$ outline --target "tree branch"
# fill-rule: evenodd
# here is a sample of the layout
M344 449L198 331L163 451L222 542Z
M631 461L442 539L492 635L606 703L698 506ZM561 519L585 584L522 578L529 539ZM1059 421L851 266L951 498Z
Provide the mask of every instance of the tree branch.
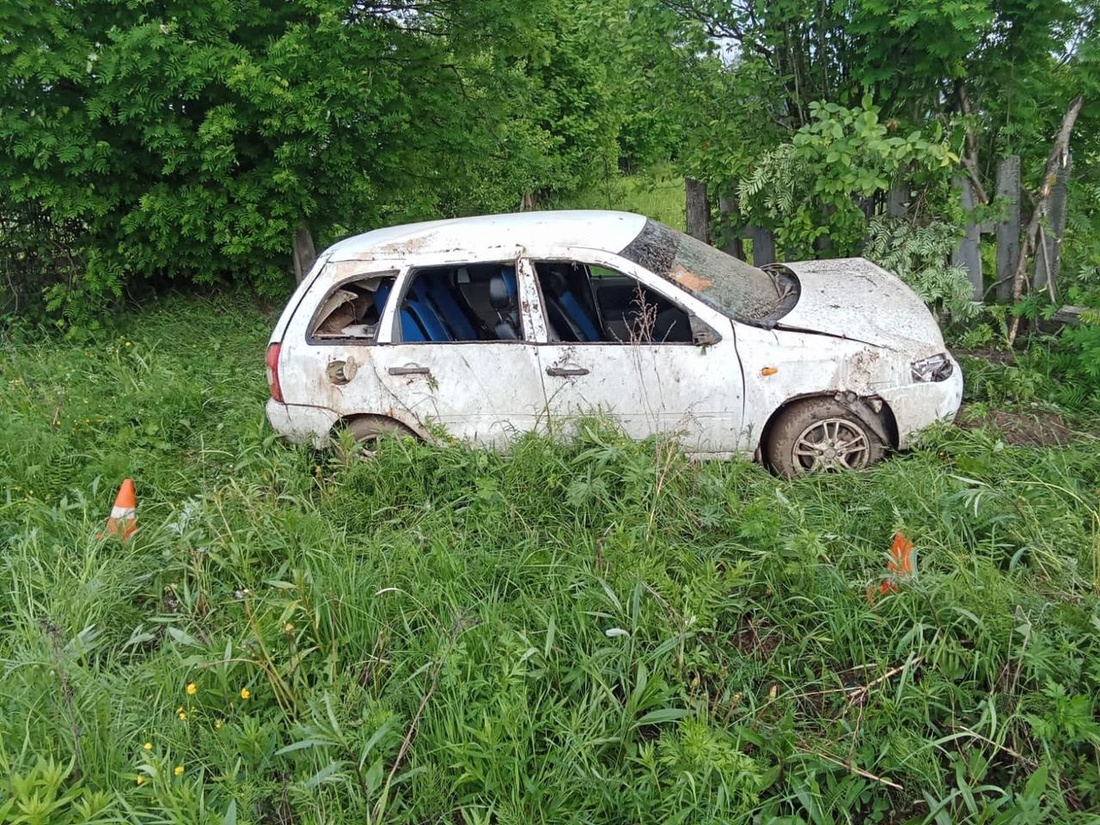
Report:
M960 104L960 108L965 118L965 130L967 150L962 159L963 165L966 170L974 188L974 193L979 202L984 205L990 202L981 182L978 167L978 139L971 122L972 110L966 87L965 80L959 79L954 86Z
M1039 228L1048 211L1050 199L1059 170L1067 165L1069 160L1069 141L1075 122L1084 102L1083 96L1078 95L1069 105L1064 115L1061 128L1056 137L1049 156L1035 207L1028 225L1024 242L1016 268L1013 285L1012 301L1015 305L1021 298L1027 279L1027 269L1028 259L1035 247ZM1014 342L1019 328L1019 316L1014 316L1009 331L1008 339L1010 345Z

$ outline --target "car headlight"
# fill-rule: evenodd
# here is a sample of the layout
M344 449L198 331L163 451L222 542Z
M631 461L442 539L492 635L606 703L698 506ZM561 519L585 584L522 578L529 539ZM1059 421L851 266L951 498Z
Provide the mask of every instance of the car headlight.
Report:
M915 361L911 364L911 373L914 380L920 382L940 382L949 378L953 373L953 364L945 352L936 355Z

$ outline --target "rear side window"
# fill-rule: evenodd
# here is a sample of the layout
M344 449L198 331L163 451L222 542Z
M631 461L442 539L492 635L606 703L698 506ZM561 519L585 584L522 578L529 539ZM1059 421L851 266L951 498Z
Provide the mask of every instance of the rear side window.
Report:
M396 273L388 272L370 276L343 283L326 296L310 328L310 339L317 342L354 340L363 343L376 341L379 322L394 285Z
M423 268L412 271L397 316L394 340L409 343L450 343L522 340L523 334L519 310L518 289L514 261Z

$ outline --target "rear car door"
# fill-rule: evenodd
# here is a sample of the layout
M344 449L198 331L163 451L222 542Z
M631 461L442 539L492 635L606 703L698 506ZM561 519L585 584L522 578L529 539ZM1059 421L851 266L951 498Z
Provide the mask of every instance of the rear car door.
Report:
M526 338L531 325L530 313L523 311L515 259L471 261L423 261L399 274L390 294L384 296L385 308L380 321L379 343L371 349L362 369L369 370L377 396L364 405L376 407L380 413L402 421L422 433L438 425L451 435L467 441L499 446L515 434L535 428L543 414L545 399L537 348Z

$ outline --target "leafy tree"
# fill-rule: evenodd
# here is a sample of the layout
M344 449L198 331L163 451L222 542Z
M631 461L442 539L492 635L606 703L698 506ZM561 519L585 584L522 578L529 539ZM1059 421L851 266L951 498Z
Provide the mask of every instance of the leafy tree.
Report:
M187 277L203 282L227 275L268 289L283 282L292 235L303 222L326 235L331 227L366 227L397 218L463 211L475 203L517 201L526 153L539 155L538 136L527 131L517 143L508 125L516 113L508 75L496 77L495 66L531 43L537 3L440 0L347 3L336 0L214 0L204 3L99 0L39 3L3 0L0 7L0 210L6 216L47 215L54 225L77 229L83 277L78 283L54 285L55 305L83 294L118 294L126 279ZM519 168L507 175L494 175L502 157Z
M792 140L762 155L740 184L741 204L749 211L772 220L777 229L779 245L789 257L805 257L826 249L842 255L856 254L867 231L868 199L883 196L903 173L908 180L949 168L958 160L943 140L928 140L917 130L905 136L891 134L891 126L880 121L878 108L871 106L869 96L859 108L848 109L833 103L810 103L811 121L796 132Z
M1050 60L1069 61L1084 42L1083 34L1095 19L1095 3L1090 0L967 0L958 3L941 0L825 0L815 3L786 0L658 0L714 39L735 44L742 63L761 62L779 83L772 113L794 131L812 119L808 104L821 100L854 107L868 93L882 109L883 117L917 121L947 111L958 111L957 81L970 81L981 98L1026 87L1038 73L1048 77Z

